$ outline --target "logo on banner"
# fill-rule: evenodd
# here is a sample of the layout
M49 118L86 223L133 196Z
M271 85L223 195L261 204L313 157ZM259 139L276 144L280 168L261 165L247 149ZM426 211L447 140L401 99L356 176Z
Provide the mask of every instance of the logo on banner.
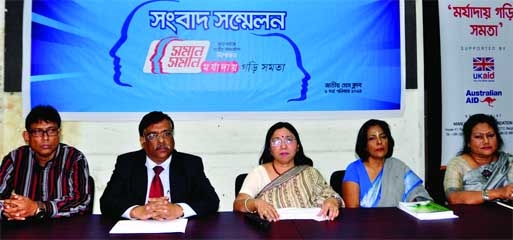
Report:
M502 91L492 90L485 91L481 90L466 90L465 99L466 97L466 104L487 104L489 108L490 107L494 107L494 103L498 100L498 98L502 97Z
M495 62L494 57L474 57L473 60L473 80L476 81L494 81L495 75Z
M143 72L148 73L166 74L167 73L200 73L202 70L201 65L205 60L209 50L210 42L208 41L188 40L184 40L173 38L167 38L165 39L152 41L149 47L145 62L143 69Z

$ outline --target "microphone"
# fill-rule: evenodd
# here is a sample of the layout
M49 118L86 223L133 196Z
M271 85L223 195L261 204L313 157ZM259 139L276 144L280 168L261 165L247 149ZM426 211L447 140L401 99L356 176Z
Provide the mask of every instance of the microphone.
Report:
M256 227L261 230L266 231L270 228L271 222L261 218L260 217L258 214L254 214L246 213L245 216L246 221L248 222Z

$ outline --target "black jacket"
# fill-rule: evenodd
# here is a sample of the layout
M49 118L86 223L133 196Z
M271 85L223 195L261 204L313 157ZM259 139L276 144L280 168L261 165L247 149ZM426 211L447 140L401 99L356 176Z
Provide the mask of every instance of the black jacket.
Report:
M115 168L111 177L100 199L100 206L102 214L112 217L118 218L130 207L134 205L144 205L146 198L148 177L147 176L147 169L145 165L146 157L146 153L142 149L138 151L126 153L118 156L116 162ZM217 194L205 174L203 164L200 157L185 153L178 152L174 149L171 160L169 177L171 194L171 201L174 203L187 203L199 216L217 212L219 205L219 199Z

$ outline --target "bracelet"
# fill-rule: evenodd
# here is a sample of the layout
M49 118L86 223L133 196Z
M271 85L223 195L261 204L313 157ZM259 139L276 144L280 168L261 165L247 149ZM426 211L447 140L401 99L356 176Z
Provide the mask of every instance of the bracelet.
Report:
M250 213L255 213L252 211L250 211L247 205L247 203L250 198L246 198L244 201L244 206L246 211Z
M484 201L489 201L489 199L488 190L486 189L482 191L482 197Z

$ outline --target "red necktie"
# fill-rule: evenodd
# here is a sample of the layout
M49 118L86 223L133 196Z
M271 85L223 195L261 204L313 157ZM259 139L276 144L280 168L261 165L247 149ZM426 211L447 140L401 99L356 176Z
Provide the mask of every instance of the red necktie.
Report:
M163 186L161 181L159 175L163 170L163 168L159 166L156 166L152 169L154 170L155 174L151 183L149 195L149 198L155 198L162 197L163 195Z

